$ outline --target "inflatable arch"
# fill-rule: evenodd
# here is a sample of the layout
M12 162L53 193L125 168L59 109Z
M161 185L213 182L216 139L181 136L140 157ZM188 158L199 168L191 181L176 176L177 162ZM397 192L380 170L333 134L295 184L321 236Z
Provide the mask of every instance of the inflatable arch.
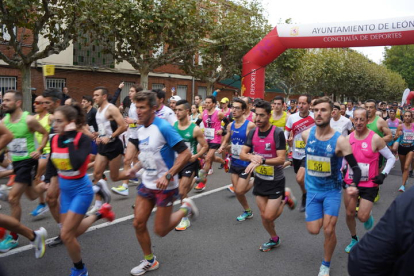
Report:
M276 27L268 34L253 48L243 57L242 80L242 95L254 98L264 98L265 67L286 50L290 48L331 48L400 45L414 44L414 16L407 17L377 20L341 23L328 23L301 25L280 25Z

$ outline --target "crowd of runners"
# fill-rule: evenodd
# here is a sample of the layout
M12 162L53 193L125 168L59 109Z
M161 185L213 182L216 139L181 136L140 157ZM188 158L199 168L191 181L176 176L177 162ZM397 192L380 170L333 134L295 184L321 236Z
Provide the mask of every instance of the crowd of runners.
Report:
M41 258L45 252L46 229L31 230L20 223L21 213L20 199L24 193L29 200L38 200L38 206L30 213L34 217L50 212L60 230L60 235L48 245L53 247L63 243L73 263L71 276L88 275L77 238L99 219L114 220L115 215L110 204L112 196L128 196L131 183L138 184L134 210L133 226L145 259L130 271L132 275L140 275L160 267L152 248L147 223L154 207L157 207L154 222L154 233L163 237L172 230L185 231L199 215L197 205L187 196L191 190L200 193L206 189L213 162L220 163L220 168L228 172L232 184L227 189L236 196L240 206L240 213L234 215L235 220L242 222L254 216L246 194L252 189L263 225L270 238L259 246L260 251L266 252L279 246L282 241L276 229L277 221L285 207L304 212L308 232L317 236L322 229L325 238L323 255L319 276L329 275L331 260L337 241L335 230L342 199L346 210L346 221L350 235L350 243L344 250L350 254L360 241L356 231L356 220L362 222L366 230L371 230L374 224L372 210L376 201L380 200L380 186L394 166L396 156L400 160L403 177L399 191L404 193L408 177L413 177L414 126L411 108L400 109L397 103L387 104L373 100L357 103L342 104L325 97L313 99L307 94L286 104L283 97L277 96L270 102L246 97L222 98L218 101L219 93L203 98L197 95L192 104L176 95L166 100L166 90L144 90L136 85L129 89L130 104L115 105L122 88L122 83L114 96L110 95L106 87L97 87L79 103L69 98L63 102L64 94L56 88L47 89L34 100L34 116L22 109L22 94L18 91L6 91L3 97L3 110L5 115L0 125L1 177L9 177L11 181L0 189L0 199L9 201L11 215L0 214L0 226L10 231L0 243L0 253L18 247L20 234L32 242L36 258ZM283 168L293 167L302 194L297 199L286 184ZM109 188L104 172L107 167L111 181L122 181L122 185ZM172 203L177 200L182 201L179 209L174 211ZM92 180L87 175L87 169L93 169Z

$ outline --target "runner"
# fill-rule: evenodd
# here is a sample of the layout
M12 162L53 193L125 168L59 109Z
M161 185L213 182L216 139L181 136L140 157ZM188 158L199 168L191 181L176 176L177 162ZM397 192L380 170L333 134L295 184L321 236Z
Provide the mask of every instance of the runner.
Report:
M378 192L378 185L382 183L392 168L395 162L395 157L386 145L383 139L367 128L368 118L367 110L357 107L354 111L353 117L356 131L350 134L349 141L352 147L352 150L361 171L361 180L356 188L349 187L353 181L353 173L352 169L348 169L344 179L344 187L347 191L344 195L344 202L346 210L346 220L348 228L351 234L351 243L345 248L345 252L349 253L353 247L359 240L356 231L356 208L358 200L358 196L360 197L357 218L364 223L365 230L370 230L374 224L374 219L372 215L372 209L375 198ZM386 158L387 162L383 171L380 174L378 164L380 154Z
M351 120L352 122L352 118L349 118L351 117L347 114L346 113L346 106L345 104L341 104L340 107L340 111L341 115Z
M172 96L169 101L169 105L171 110L175 113L176 104L180 99L181 101L181 97L177 95L176 96Z
M387 105L386 102L380 102L379 105L379 109L381 112L381 118L386 121L390 118L389 113L387 109Z
M341 115L340 108L341 110L340 104L338 103L334 103L333 111L332 113L332 117L330 123L331 128L338 132L343 136L345 137L347 136L354 130L352 124L351 120Z
M308 110L310 109L311 97L308 95L301 95L298 100L298 104L299 112L293 114L288 118L285 129L285 137L289 145L292 149L293 166L296 174L296 180L300 187L302 192L302 198L301 205L299 211L304 212L306 208L306 191L304 183L305 170L305 166L304 162L305 158L305 144L301 136L302 132L310 128L314 125L313 113Z
M183 203L178 211L172 212L174 200L178 197L178 179L177 174L191 158L191 154L186 145L180 136L170 124L163 120L155 116L157 105L155 93L148 91L142 91L137 93L134 100L136 105L139 120L138 123L143 126L138 130L139 148L139 161L129 172L130 177L134 177L136 172L143 168L145 170L142 178L142 182L138 188L138 193L135 203L135 215L133 224L135 229L137 238L144 254L144 259L139 266L133 268L130 273L133 275L141 275L148 271L154 270L159 267L159 263L152 251L151 241L147 227L147 222L151 214L154 207L157 206L154 225L154 232L160 236L164 236L174 229L183 217L192 215L197 218L198 212L197 208L190 198L183 199Z
M272 100L274 107L272 110L271 116L269 122L273 125L279 128L283 131L285 130L286 123L289 116L290 115L286 113L288 112L283 111L284 102L284 98L280 96L277 96Z
M388 126L391 131L392 135L392 139L387 145L393 153L394 154L398 153L395 151L393 146L396 140L398 139L399 135L397 131L399 125L402 123L400 119L396 118L396 114L394 109L390 109L389 112L389 114L390 118L386 121Z
M252 188L254 182L250 181L251 173L245 173L246 168L250 163L240 159L240 154L242 147L246 142L248 133L255 127L255 124L245 119L245 114L247 107L246 103L242 100L238 98L234 98L232 106L232 113L234 121L227 126L227 132L218 151L220 153L225 149L230 141L231 143L231 164L230 169L232 186L228 188L233 189L236 196L244 211L241 215L237 217L237 221L243 221L252 218L253 214L246 198L245 194Z
M399 125L397 132L400 133L400 136L396 143L395 147L398 147L398 151L402 174L402 184L398 191L405 192L405 188L406 184L409 174L410 167L413 157L414 151L413 153L414 147L414 125L412 122L412 115L410 111L406 111L404 114L404 120L403 124Z
M208 141L209 149L205 158L204 166L202 168L199 172L199 176L198 180L199 182L194 189L198 192L201 192L205 190L207 179L206 173L211 169L213 161L224 164L224 168L227 173L229 169L229 160L227 159L224 160L214 155L221 144L221 140L223 131L221 128L221 120L228 120L223 113L215 109L216 102L216 98L210 95L206 97L205 101L206 105L206 110L203 111L202 116L202 120L205 126L204 133L205 139Z
M225 116L227 118L227 122L226 124L223 120L221 123L221 127L222 125L223 132L222 136L224 136L226 135L228 123L230 122L231 113L231 109L229 107L230 102L228 98L226 97L225 97L221 99L220 104L221 108L220 112L222 112ZM222 156L221 156L224 161L227 157L228 159L228 151L229 150L225 149L221 152ZM221 165L217 168L219 169L223 169L224 168L224 164L219 164Z
M245 115L246 119L254 123L255 121L256 114L252 111L253 105L253 100L249 97L242 97L242 101L243 100L245 101L247 105L247 109Z
M358 185L361 173L355 158L352 154L352 149L347 138L343 136L330 127L331 114L333 109L333 102L327 97L323 97L315 100L314 105L315 126L302 133L302 137L306 145L306 169L305 180L307 193L306 202L306 222L309 233L317 235L323 227L325 239L324 246L324 257L319 272L319 276L329 276L330 264L331 260L336 244L336 238L335 229L341 203L341 192L342 176L340 171L342 164L342 156L345 156L345 158L354 172L352 185Z
M197 121L200 114L198 111L197 105L193 104L191 107L190 121L194 123L196 123L196 121Z
M75 130L85 124L85 117L80 106L76 105L74 106L64 106L57 108L54 114L55 121L54 125L56 134L51 141L51 153L50 162L48 163L49 169L58 175L61 192L61 200L60 209L62 226L61 233L61 238L65 245L74 265L71 276L88 275L87 269L82 260L80 246L76 238L84 233L97 219L105 218L112 222L115 216L109 204L105 204L95 213L85 219L85 214L93 198L94 193L91 182L86 174L91 144L90 139L84 134Z
M350 118L353 118L353 115L354 105L352 101L348 101L350 102L347 102L347 106L346 113Z
M205 154L208 150L208 145L200 128L189 120L190 104L185 100L181 100L176 103L176 113L178 120L174 125L174 127L189 149L192 155L190 160L178 174L179 180L179 192L181 200L186 199L194 184L194 177L198 174L199 164L199 158ZM183 217L175 230L180 231L186 230L191 224L188 217ZM197 144L200 144L200 149L197 153Z
M91 96L87 95L86 95L82 97L82 101L81 103L84 110L86 114L86 122L89 129L90 135L88 135L91 139L91 152L89 156L90 160L90 162L88 165L88 169L94 166L95 159L97 154L98 148L95 141L99 134L98 131L98 126L96 122L96 116L97 110L93 106L93 100Z
M128 126L124 121L119 109L114 105L109 103L107 99L108 95L108 90L104 87L96 87L93 92L93 98L95 102L99 107L96 116L96 120L98 127L99 136L96 140L98 147L98 153L95 162L93 176L93 183L99 187L94 206L87 212L87 215L91 215L98 211L102 207L103 199L106 203L110 202L111 197L105 180L101 178L106 167L109 166L111 180L114 181L122 180L119 170L122 159L122 154L124 150L123 145L119 137L122 133L126 131Z
M131 169L133 163L137 163L138 147L138 136L137 131L140 126L137 125L138 117L133 99L137 92L144 90L141 86L132 85L129 91L129 95L131 100L131 104L128 113L129 116L124 119L129 126L128 133L129 131L129 137L128 141L123 162L124 164L124 170L125 172ZM122 185L116 187L112 187L112 192L122 196L128 196L129 194L128 184L129 180L124 180Z
M292 193L289 188L285 188L285 179L282 166L285 162L286 150L286 143L283 131L270 124L269 120L271 115L271 104L262 100L256 104L256 123L257 127L248 133L247 140L241 150L240 159L244 161L248 161L251 163L245 168L245 173L248 174L255 172L254 186L253 193L256 198L256 202L260 210L263 226L270 236L270 240L262 244L259 249L263 252L269 251L273 248L280 246L281 241L275 230L275 220L282 214L284 205L287 203L292 210L296 206L296 201Z
M153 93L154 91L157 95L157 105L156 116L162 119L164 119L168 121L171 125L175 125L174 124L177 120L176 116L173 111L168 107L164 105L165 96L165 92L161 90L157 89L158 90L152 90Z
M295 99L291 99L293 100L290 100L290 104L288 110L290 114L294 114L298 112L298 110L296 104L297 101Z
M44 191L43 187L33 182L34 173L37 168L38 161L47 142L48 138L48 133L39 123L36 119L27 112L22 110L23 97L22 93L15 90L9 90L4 94L2 108L6 114L3 120L4 124L14 137L12 141L8 144L8 148L13 164L14 174L16 175L15 182L10 190L0 190L0 197L9 201L12 216L20 222L22 210L20 200L24 192L31 201L37 199ZM0 252L6 252L18 246L18 234L15 232L11 232L0 244ZM36 131L43 135L42 141L37 148L35 147L34 134Z

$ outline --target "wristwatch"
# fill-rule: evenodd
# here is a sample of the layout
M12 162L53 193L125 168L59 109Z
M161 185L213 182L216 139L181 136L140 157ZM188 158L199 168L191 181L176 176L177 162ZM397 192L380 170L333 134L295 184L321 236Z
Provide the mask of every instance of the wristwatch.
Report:
M266 160L263 156L262 159L262 164L265 164Z
M171 180L173 177L173 175L169 173L167 174L165 175L167 176L165 176L168 181L172 181Z

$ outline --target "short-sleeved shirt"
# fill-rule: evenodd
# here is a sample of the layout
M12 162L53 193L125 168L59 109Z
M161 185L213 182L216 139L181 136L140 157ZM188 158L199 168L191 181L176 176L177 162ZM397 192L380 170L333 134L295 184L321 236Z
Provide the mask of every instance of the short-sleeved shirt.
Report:
M169 122L172 127L177 120L177 118L172 109L164 105L161 109L156 111L156 117L163 119Z
M338 132L342 135L346 137L349 133L348 132L352 130L353 126L352 127L352 122L347 118L343 116L341 116L339 120L335 121L334 118L331 118L330 125L334 130Z

